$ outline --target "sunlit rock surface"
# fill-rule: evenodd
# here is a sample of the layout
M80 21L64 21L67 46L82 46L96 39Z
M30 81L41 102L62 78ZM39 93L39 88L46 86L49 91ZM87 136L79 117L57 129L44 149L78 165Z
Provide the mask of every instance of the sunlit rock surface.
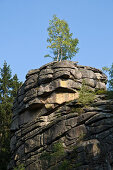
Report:
M13 115L11 127L11 160L8 169L12 169L22 163L27 170L46 170L44 169L53 170L51 169L62 170L72 169L79 170L111 170L113 166L113 100L105 100L105 95L97 95L95 100L90 107L82 108L77 104L77 100L79 97L79 91L82 85L83 79L90 90L95 91L95 89L102 89L106 90L107 77L103 74L101 70L87 66L76 65L76 62L66 61L61 62L53 62L43 66L41 68L29 71L26 76L26 80L18 92L17 98L15 100L13 108ZM61 144L63 148L63 154L54 158L54 151L52 149L56 144ZM49 155L49 160L45 157L42 159L43 154ZM51 158L52 154L53 158Z

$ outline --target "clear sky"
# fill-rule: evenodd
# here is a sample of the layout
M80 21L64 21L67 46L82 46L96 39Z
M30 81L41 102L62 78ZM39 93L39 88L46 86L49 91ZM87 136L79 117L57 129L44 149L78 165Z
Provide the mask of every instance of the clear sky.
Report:
M48 44L46 40L48 36L47 29L49 25L49 21L55 13L60 19L66 20L69 25L71 34L73 32L73 38L79 38L79 53L71 60L77 61L82 65L92 66L100 69L104 66L110 66L113 61L113 0L0 0L0 68L3 64L4 60L10 65L13 75L16 73L21 81L25 81L25 75L27 74L28 70L38 68L44 64L53 61L49 58L44 58L43 56L49 53L49 49L46 48Z

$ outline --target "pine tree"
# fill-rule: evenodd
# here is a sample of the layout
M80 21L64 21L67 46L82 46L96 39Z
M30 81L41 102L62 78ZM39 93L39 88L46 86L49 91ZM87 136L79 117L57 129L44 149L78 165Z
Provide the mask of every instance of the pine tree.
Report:
M47 40L47 41L50 45L47 46L48 49L49 47L52 51L54 55L54 57L52 57L49 55L45 55L45 57L50 57L54 59L55 60L59 61L68 59L72 59L72 58L78 51L79 50L77 46L78 42L78 38L72 39L72 35L73 35L70 31L69 27L66 21L65 20L61 20L57 17L55 16L57 15L54 15L52 20L50 20L48 30L47 28L49 37Z
M19 82L17 75L18 74L15 74L12 79L12 85L11 83L12 90L11 91L11 95L13 98L13 99L17 96L17 92L19 88L22 84L22 82Z
M9 65L7 65L6 60L3 65L3 68L0 68L0 168L2 168L2 170L5 170L10 157L10 128L12 113L12 107L14 99L14 98L16 95L17 90L21 84L22 83L18 81L17 75L16 75L12 78L11 70Z

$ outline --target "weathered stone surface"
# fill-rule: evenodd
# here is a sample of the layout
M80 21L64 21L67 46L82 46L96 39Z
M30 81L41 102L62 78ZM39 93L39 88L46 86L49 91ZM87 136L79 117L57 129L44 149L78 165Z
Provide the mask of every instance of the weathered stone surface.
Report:
M33 88L32 89L28 91L25 93L24 102L25 103L31 100L32 99L37 97L37 89Z
M24 87L25 91L29 91L28 90L37 86L38 75L36 74L29 76L27 80L25 82L25 89Z
M17 115L13 117L11 127L11 131L15 131L19 129L19 116Z
M69 79L65 80L61 79L56 79L52 81L52 82L40 85L39 89L38 87L37 89L39 97L41 95L45 95L49 94L54 91L56 90L59 91L65 91L63 90L68 91L70 92L71 91L76 92L72 89L80 89L81 87L81 83L77 82L76 82L73 80Z
M97 79L103 81L101 82L106 82L106 75L101 72L100 73L98 72L96 73L95 74Z
M71 92L75 93L74 89L75 90L79 90L82 86L82 82L84 79L86 83L90 90L94 91L96 89L94 88L101 89L106 89L106 86L105 86L107 78L106 77L102 72L101 70L87 66L80 66L75 63L77 62L67 61L63 61L61 62L54 62L47 64L43 66L39 69L36 69L29 71L26 77L27 78L25 82L20 89L19 89L17 98L15 102L14 107L15 113L19 113L23 109L24 110L30 106L28 102L32 101L30 102L36 101L35 99L37 98L41 101L37 103L42 103L42 101L44 101L46 97L47 96L57 91L62 92L60 91ZM40 100L38 96L42 96L40 98ZM60 103L62 102L57 102Z
M31 70L27 73L26 78L28 78L28 77L37 73L39 73L40 70L38 69L33 69Z
M96 87L98 89L102 89L106 90L106 86L105 83L99 82L97 82Z
M80 71L82 74L82 78L85 78L96 79L96 76L94 72L90 70L84 69L80 69Z
M53 70L55 68L73 68L74 70L75 66L75 63L70 61L65 60L61 62L57 62L52 66Z
M78 92L74 91L74 93L66 92L68 93L64 92L66 93L63 92L59 93L60 92L56 93L58 92L52 94L52 95L45 100L44 103L47 103L52 104L50 103L55 104L55 103L58 104L63 104L63 103L71 101L77 99L79 95Z
M45 83L47 83L51 81L53 77L53 75L52 74L49 74L45 75L39 75L38 81L38 85Z
M82 85L84 79L88 88L94 91L96 89L106 89L106 77L101 70L87 66L81 66L74 62L68 61L64 61L60 62L53 62L45 65L38 69L29 71L26 77L26 81L19 90L13 108L13 115L11 127L11 160L8 169L12 170L22 162L27 170L43 170L47 169L49 170L54 169L59 170L66 162L66 168L70 170L109 170L113 169L113 100L106 100L106 95L97 95L94 102L88 107L82 107L77 101L79 95L79 91ZM64 152L63 154L57 153L58 158L54 156L57 150L53 152L54 146L60 143L62 145ZM44 156L44 153L47 157L42 158ZM61 152L62 148L60 148Z

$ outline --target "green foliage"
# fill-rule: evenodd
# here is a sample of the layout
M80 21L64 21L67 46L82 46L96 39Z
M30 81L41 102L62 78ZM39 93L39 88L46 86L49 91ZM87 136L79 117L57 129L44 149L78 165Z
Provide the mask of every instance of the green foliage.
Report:
M22 164L18 165L18 166L13 169L15 170L25 170L24 164Z
M109 74L109 81L108 79L109 87L107 93L106 91L107 97L107 99L113 99L113 62L110 68L106 67L104 67L101 69L105 72L108 72Z
M107 91L107 99L113 99L113 91Z
M56 143L53 145L52 151L53 149L53 154L58 157L62 156L63 154L64 156L64 148L62 143L60 142Z
M70 111L74 112L77 112L79 114L85 113L84 112L83 108L79 107L75 108L77 107L71 109L73 110Z
M109 71L109 78L110 76L109 85L109 90L112 91L113 91L113 62L112 65Z
M103 89L99 89L95 91L95 95L107 94L107 91Z
M73 161L72 159L70 160L64 159L60 164L58 167L59 168L57 168L55 169L61 170L72 170L81 166L81 163L77 162L79 163L75 163L75 161L76 157L74 157ZM54 168L51 170L55 170Z
M45 167L46 166L50 166L51 158L51 153L49 152L43 152L45 153L41 154L40 158L43 162L44 160L43 166ZM46 160L46 164L45 162Z
M64 148L62 143L60 142L56 143L55 143L52 148L52 151L50 152L44 152L41 156L40 158L43 162L43 160L47 160L47 164L43 166L50 166L51 163L54 164L52 163L56 164L58 160L62 158L65 154Z
M72 168L72 167L69 160L65 159L60 163L59 167L58 165L58 170L71 170Z
M79 50L77 46L78 42L78 38L72 39L72 33L69 33L70 31L69 27L66 21L65 20L61 20L57 17L55 16L57 15L54 15L52 20L50 20L48 30L47 28L49 37L47 40L47 41L50 45L47 46L48 49L49 47L52 51L54 55L54 57L52 57L49 55L45 55L45 57L50 57L54 59L52 60L62 61L60 60L72 59L72 58L78 51Z
M11 96L13 97L13 101L14 99L17 95L17 92L20 87L22 84L22 82L19 82L17 75L18 74L15 74L12 79L12 83L11 86L12 90L11 91Z
M107 67L106 67L102 67L102 70L105 72L107 72L111 69Z
M88 105L92 103L93 103L94 99L95 99L95 95L94 92L93 92L90 90L88 88L84 80L82 83L82 86L80 90L79 95L78 103L82 104L84 106Z
M77 145L73 147L72 148L72 152L71 152L69 156L68 154L67 160L65 157L58 167L58 170L72 170L82 165L81 164L80 162L77 162L78 156L78 151L77 153L78 146ZM81 140L83 139L83 135L82 134L82 139L80 136Z
M102 69L104 72L108 72L109 74L109 82L108 80L109 85L109 89L107 90L112 91L113 91L113 62L110 68L107 67L103 67Z
M2 68L0 68L0 168L2 168L2 170L5 170L7 166L10 156L10 126L12 114L12 107L14 99L14 98L16 95L17 89L21 84L18 80L16 75L12 78L10 66L9 67L5 61L4 64Z
M104 94L106 95L106 99L113 99L113 91L111 90L112 91L108 90L100 89L95 91L95 95L99 95Z
M82 164L76 162L76 160L78 156L77 150L78 146L77 145L73 147L72 146L72 151L68 157L65 151L62 143L61 142L57 142L59 143L55 143L52 147L52 150L48 152L47 151L43 153L40 157L40 158L43 162L42 161L43 168L47 168L51 167L51 170L70 170L76 167L78 167ZM83 139L84 135L83 133L78 140L79 140L79 142Z

